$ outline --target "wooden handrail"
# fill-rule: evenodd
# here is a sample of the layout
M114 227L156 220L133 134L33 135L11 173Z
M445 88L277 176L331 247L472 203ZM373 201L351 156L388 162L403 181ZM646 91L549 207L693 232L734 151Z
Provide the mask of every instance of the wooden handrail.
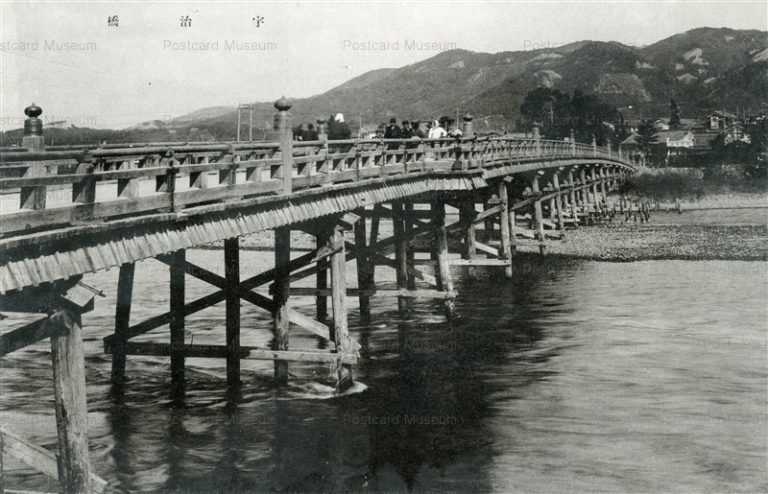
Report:
M0 154L0 191L21 190L19 208L0 214L0 235L95 220L105 220L123 215L172 210L210 202L232 200L266 194L284 194L325 184L344 182L360 182L374 178L450 169L477 169L531 160L551 159L604 159L620 167L633 168L629 164L609 155L604 149L562 141L485 136L481 137L430 139L354 139L331 141L292 141L288 160L281 157L280 144L275 142L226 143L89 149L61 151L24 151ZM67 189L72 188L72 204L50 208L44 201L49 188ZM137 184L147 180L156 180L155 193L141 195ZM110 198L101 193L110 190L98 185L118 181L117 195ZM188 177L187 186L177 181L179 177ZM245 174L245 181L231 177Z

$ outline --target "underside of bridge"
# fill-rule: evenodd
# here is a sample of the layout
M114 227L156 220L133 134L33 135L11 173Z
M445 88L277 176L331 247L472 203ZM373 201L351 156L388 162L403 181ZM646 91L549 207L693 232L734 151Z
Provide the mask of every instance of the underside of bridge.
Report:
M331 364L339 392L352 385L359 346L348 333L347 314L350 297L357 297L361 318L370 319L370 297L397 297L399 310L408 312L411 299L422 298L441 299L447 316L452 317L455 294L451 274L453 266L495 266L513 278L515 245L519 238L538 239L540 254L545 254L547 243L607 212L606 196L633 167L593 147L578 151L572 142L546 153L538 139L514 149L512 140L488 140L481 147L476 139L427 144L410 142L378 143L372 152L357 142L335 144L342 147L329 154L327 141L322 159L316 150L296 155L285 118L281 122L281 141L267 158L253 156L257 148L216 150L219 161L202 160L191 148L159 154L150 149L135 150L156 166L138 166L125 158L127 151L105 152L100 160L79 153L72 173L39 174L40 155L12 167L25 169L21 177L0 179L0 185L20 187L21 210L7 216L0 229L0 310L40 314L36 320L0 335L0 356L50 337L59 430L59 477L68 492L98 491L101 481L91 474L88 458L82 318L93 307L95 290L81 281L84 274L111 268L119 268L114 333L104 338L104 351L112 356L112 381L117 386L125 385L127 359L132 355L169 356L172 388L183 393L187 358L219 358L225 360L228 386L239 386L241 359L273 360L276 384L286 383L292 361ZM142 260L154 258L166 265L170 291L168 312L140 322L131 319L135 273ZM219 345L188 343L185 338L185 317L224 301L226 334ZM241 280L240 237L270 231L274 233L274 267ZM272 314L272 345L267 349L240 345L241 305L244 301ZM226 269L218 274L189 261L186 250L219 242ZM72 206L63 208L45 208L45 187L66 176L72 186ZM97 202L96 177L117 181L118 201ZM300 348L290 344L293 330L315 334L325 350ZM307 233L317 241L313 250L292 255L292 231ZM190 276L211 285L212 293L189 301L184 288ZM377 286L376 273L378 267L395 271L396 287ZM292 307L295 297L312 297L316 313L305 314ZM155 194L141 198L137 181L146 175L155 182ZM131 341L135 337L166 326L170 329L156 341ZM217 170L220 187L205 186L204 173ZM357 287L347 287L349 261L355 261ZM188 177L190 191L176 191L181 176ZM293 285L314 276L314 287ZM238 183L238 173L246 175L246 184ZM73 159L52 154L50 160Z

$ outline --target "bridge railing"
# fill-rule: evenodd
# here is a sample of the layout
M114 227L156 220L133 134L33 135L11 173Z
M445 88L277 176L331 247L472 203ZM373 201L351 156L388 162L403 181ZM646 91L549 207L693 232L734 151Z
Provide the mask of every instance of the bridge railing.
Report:
M0 153L0 236L62 225L86 223L156 211L173 211L210 203L277 194L330 184L437 170L463 169L468 170L528 159L579 157L609 158L610 150L569 142L494 136L453 139L393 139L293 141L289 149L290 157L284 160L281 144L277 142L204 143L7 152Z

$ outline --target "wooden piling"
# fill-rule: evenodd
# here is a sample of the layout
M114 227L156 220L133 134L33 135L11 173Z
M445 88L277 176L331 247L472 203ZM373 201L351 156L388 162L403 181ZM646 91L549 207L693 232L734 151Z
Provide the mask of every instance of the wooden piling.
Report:
M55 409L59 451L58 458L59 476L62 492L84 494L92 492L92 483L88 444L88 428L86 394L85 364L82 338L81 315L63 308L50 316L47 323L55 327L51 337L51 356L53 367Z
M170 339L171 351L170 357L172 386L177 390L183 389L185 378L185 356L183 347L185 342L185 316L184 312L185 300L185 271L186 255L185 250L181 249L171 254L170 275Z
M411 239L413 232L414 208L412 200L404 203L402 219L403 218L404 223L404 235L406 239L406 259L407 273L412 273L415 267L415 253ZM410 290L416 290L416 283L415 276L408 274L406 281L406 288Z
M227 356L226 360L227 382L229 386L236 386L240 384L240 299L237 292L240 284L239 245L239 237L233 237L225 240L224 245L226 288L225 308L226 312L226 338Z
M500 180L498 186L498 195L501 207L499 225L500 223L500 244L499 259L506 260L510 263L505 268L505 275L508 279L512 277L512 253L510 227L510 217L507 184L504 180ZM515 215L514 211L512 211L511 215Z
M464 241L464 250L462 254L462 258L467 259L472 259L476 257L477 248L476 247L476 241L475 218L477 215L474 199L470 197L463 200L460 205L461 207L459 211L460 221L465 230Z
M275 256L274 311L273 318L274 322L273 329L274 336L272 348L277 351L289 349L289 331L290 327L288 302L290 286L290 255L291 239L290 228L282 227L274 230L275 242ZM285 385L288 380L288 362L283 360L274 360L274 377L277 385Z
M317 261L316 286L318 293L323 293L319 290L326 290L328 286L328 261L325 256ZM326 321L328 314L327 297L324 295L318 295L316 298L316 319L319 321ZM316 246L318 250L325 245L327 239L326 239L321 235L316 235Z
M534 218L536 229L536 235L539 240L539 249L541 254L545 254L545 238L542 205L540 200L535 200L534 205ZM540 192L539 179L537 173L532 180L531 186L532 192L537 196Z
M351 351L351 344L348 333L347 313L345 304L346 294L346 258L344 233L340 225L333 228L332 241L335 250L331 257L330 264L331 268L332 300L333 322L332 327L332 336L338 353L346 353ZM337 368L337 391L344 391L353 384L352 367L348 364L338 363Z
M392 201L392 212L393 234L395 238L395 264L397 288L401 290L407 288L408 280L408 262L407 255L408 241L405 237L405 231L403 219L403 206L401 201ZM406 311L408 307L408 299L399 296L398 301L398 307L401 312Z
M125 378L126 356L125 349L125 345L127 341L130 324L130 316L132 301L132 296L134 281L135 263L127 263L120 266L118 281L116 306L115 315L115 337L112 347L112 364L111 379L114 384L119 384L124 382Z
M557 230L564 230L564 217L562 203L562 196L560 193L561 186L560 188L559 176L556 171L553 175L553 187L558 194L554 198L555 216L557 223Z
M449 249L446 224L445 223L445 204L442 196L431 200L431 216L435 234L434 255L437 265L436 273L437 289L449 293L453 293L453 285L450 268ZM448 318L452 317L455 307L453 297L444 299L444 305Z
M360 289L359 298L359 307L361 317L367 321L370 317L370 297L366 294L365 289L370 288L368 281L370 277L369 272L371 268L369 256L367 251L366 236L366 221L365 216L361 216L354 226L354 233L358 287Z

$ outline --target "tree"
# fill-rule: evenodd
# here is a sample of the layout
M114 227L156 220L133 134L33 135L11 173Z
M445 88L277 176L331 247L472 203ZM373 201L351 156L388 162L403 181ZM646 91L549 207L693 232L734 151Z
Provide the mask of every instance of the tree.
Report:
M655 129L653 121L649 120L643 120L638 126L637 130L638 138L637 136L638 145L646 160L650 164L655 164L657 161L656 157L653 151L658 143Z
M670 99L670 118L669 123L670 129L676 130L680 128L681 126L680 112L679 107L674 99Z

